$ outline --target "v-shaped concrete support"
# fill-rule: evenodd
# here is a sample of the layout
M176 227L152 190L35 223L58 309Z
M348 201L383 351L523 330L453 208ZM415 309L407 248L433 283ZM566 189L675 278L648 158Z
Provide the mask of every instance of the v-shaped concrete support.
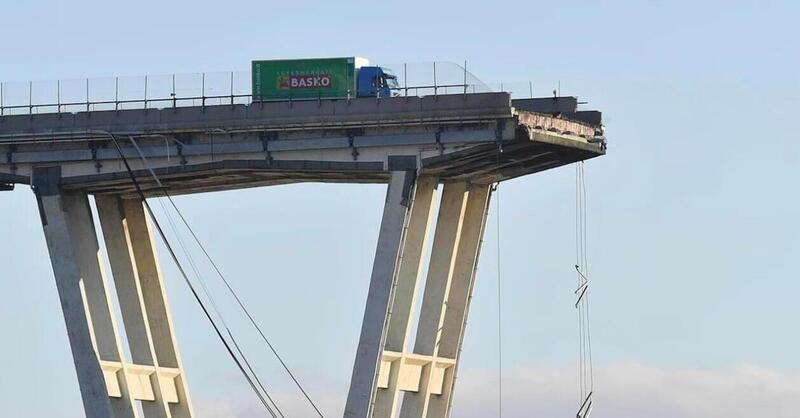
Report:
M377 247L354 368L344 414L345 418L363 418L371 415L372 403L380 365L390 304L392 299L394 283L408 216L412 206L412 196L416 174L414 170L393 171L389 182Z
M139 401L144 418L189 418L193 416L172 326L168 305L155 253L155 248L141 201L135 200L124 201L116 196L97 198L97 204L129 345L133 359L129 362L124 356L109 296L95 227L87 195L82 192L63 191L59 187L60 174L58 168L37 169L34 184L44 231L55 277L87 418L140 418Z
M413 351L408 349L416 291L430 228L433 203L438 179L423 176L416 181L407 206L399 205L403 200L401 184L406 174L397 172L390 183L360 341L345 416L349 418L393 418L398 413L405 418L445 418L449 413L456 371L485 223L491 186L457 182L445 184L441 199L415 343ZM405 392L400 406L400 392ZM397 229L400 224L404 225L402 232Z

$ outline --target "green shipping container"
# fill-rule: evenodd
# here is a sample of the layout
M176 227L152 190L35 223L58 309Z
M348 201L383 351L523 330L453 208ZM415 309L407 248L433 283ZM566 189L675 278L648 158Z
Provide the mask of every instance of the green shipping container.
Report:
M252 61L252 93L254 101L286 100L303 99L325 99L355 97L355 81L356 57L342 58L276 60Z

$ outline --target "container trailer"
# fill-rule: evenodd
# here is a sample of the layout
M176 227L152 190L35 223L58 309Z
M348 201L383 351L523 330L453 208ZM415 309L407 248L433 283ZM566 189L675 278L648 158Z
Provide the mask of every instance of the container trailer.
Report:
M390 69L370 65L367 59L356 57L337 58L270 60L252 61L252 95L254 101L271 101L317 99L342 99L358 97L389 97L400 94L396 77Z

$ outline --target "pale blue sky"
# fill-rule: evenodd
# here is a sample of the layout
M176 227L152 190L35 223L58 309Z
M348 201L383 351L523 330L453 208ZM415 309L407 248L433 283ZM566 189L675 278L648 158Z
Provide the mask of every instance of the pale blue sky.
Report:
M592 305L595 364L607 370L608 407L596 410L596 417L662 416L627 399L614 366L639 364L667 375L684 371L724 374L743 366L761 368L791 383L788 398L800 399L800 346L797 263L800 252L799 191L800 138L795 127L800 107L800 32L797 28L800 6L793 2L694 1L508 2L485 3L408 1L395 3L350 1L306 3L256 1L216 3L141 0L136 2L82 1L2 2L0 12L0 80L32 80L246 69L253 58L360 55L377 62L468 61L470 70L486 82L532 80L539 95L547 95L560 79L563 94L577 95L605 113L609 155L586 163L589 197L589 253L593 282ZM324 402L328 416L340 415L357 340L384 192L381 186L300 185L182 197L177 202L297 373ZM505 356L508 374L529 377L545 370L569 371L577 359L577 332L572 302L574 251L574 168L565 167L501 185ZM6 359L0 383L0 401L13 417L82 416L77 384L33 194L22 187L0 196L0 327L3 331L0 358ZM203 416L225 416L225 407L246 418L253 401L163 252L161 257L191 390ZM494 404L496 345L496 213L492 208L466 340L462 383L484 393L483 406ZM287 403L300 403L271 356L247 333L247 346L270 385L286 391ZM741 398L734 389L719 390L721 378L703 380L698 390ZM573 414L572 404L554 402L550 414ZM508 402L535 402L536 393L523 393ZM691 409L663 416L686 417L704 416ZM457 406L455 417L474 416ZM232 310L228 317L239 326L241 321ZM771 416L790 417L788 409Z

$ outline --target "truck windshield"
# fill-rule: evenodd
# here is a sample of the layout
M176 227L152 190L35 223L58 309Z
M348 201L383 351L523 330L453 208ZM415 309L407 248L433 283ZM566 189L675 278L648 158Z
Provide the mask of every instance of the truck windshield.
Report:
M396 76L387 74L385 77L386 86L393 90L398 89L399 89L399 85Z

